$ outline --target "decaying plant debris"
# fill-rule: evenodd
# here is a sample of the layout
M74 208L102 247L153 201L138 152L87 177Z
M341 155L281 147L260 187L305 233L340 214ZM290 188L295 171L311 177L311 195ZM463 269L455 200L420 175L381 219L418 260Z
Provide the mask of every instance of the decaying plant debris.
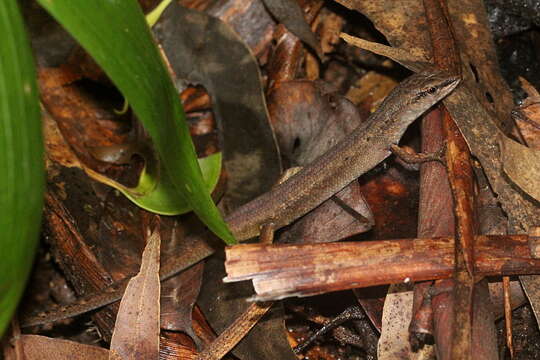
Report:
M194 141L200 156L223 151L223 169L213 194L225 214L272 188L282 178L314 160L362 123L390 90L409 73L436 67L461 77L460 86L407 131L400 144L401 155L387 160L288 227L277 229L266 223L260 243L223 247L216 238L198 236L205 231L194 215L158 216L140 208L98 180L106 178L134 187L141 169L153 159L150 140L132 113L117 113L123 101L97 64L29 1L25 8L38 62L47 152L47 186L44 237L57 265L38 266L34 276L42 291L30 292L19 316L22 324L43 323L32 313L51 307L59 319L88 311L102 341L112 341L111 353L128 358L139 351L155 355L159 341L160 358L204 359L237 358L243 359L352 358L407 359L411 358L482 359L540 357L522 342L540 343L536 324L518 337L511 335L537 319L540 303L540 186L538 82L521 80L529 98L517 108L500 70L491 26L500 40L505 36L500 24L490 24L482 2L430 0L382 1L346 0L184 0L171 3L153 30L187 112ZM132 292L128 296L137 315L124 312L114 324L128 277L135 275L147 239L161 238L161 276L169 278L151 293L161 293L161 304ZM73 351L100 358L112 356L107 350L24 334L15 349L4 345L7 359L20 350L33 359L39 347L68 358ZM50 324L27 328L29 332L80 339L81 326L74 320L62 320L68 331ZM320 314L321 308L340 317L340 323L305 349L302 342L332 317ZM148 247L139 278L157 279L156 248ZM44 286L61 271L71 286L60 290ZM135 318L153 330L146 338L132 322ZM173 277L173 259L183 262L183 272ZM145 12L155 7L159 1L139 0ZM153 327L158 313L161 321L160 338ZM363 309L348 317L346 308ZM492 0L487 9L502 5ZM45 22L48 31L37 31Z

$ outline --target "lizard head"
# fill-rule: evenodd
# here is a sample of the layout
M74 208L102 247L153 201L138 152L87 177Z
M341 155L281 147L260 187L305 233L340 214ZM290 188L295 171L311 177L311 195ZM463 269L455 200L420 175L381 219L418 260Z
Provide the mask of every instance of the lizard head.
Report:
M404 81L403 91L409 93L404 96L407 101L410 110L416 112L420 111L419 115L451 93L458 84L461 79L457 76L449 75L448 73L438 70L427 70L414 75L413 75Z
M385 131L393 133L402 135L408 126L430 108L454 90L460 81L459 77L439 70L429 69L413 75L401 82L385 99L379 107L377 111L384 112L384 118L400 119L396 121L389 122L389 126Z
M420 116L439 101L453 91L460 81L459 77L439 70L429 69L413 75L401 82L385 99L379 108L383 109L387 112L386 116L401 119L393 124L394 130L388 130L400 133L405 130L407 126Z

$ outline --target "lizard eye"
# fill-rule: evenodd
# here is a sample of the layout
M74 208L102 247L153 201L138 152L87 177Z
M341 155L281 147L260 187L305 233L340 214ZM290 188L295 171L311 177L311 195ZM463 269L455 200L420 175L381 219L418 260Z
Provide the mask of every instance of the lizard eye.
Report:
M414 97L412 102L416 102L423 98L427 95L427 91L422 91L418 93L414 96Z
M432 87L428 88L426 92L430 94L434 94L435 93L437 89L435 87Z

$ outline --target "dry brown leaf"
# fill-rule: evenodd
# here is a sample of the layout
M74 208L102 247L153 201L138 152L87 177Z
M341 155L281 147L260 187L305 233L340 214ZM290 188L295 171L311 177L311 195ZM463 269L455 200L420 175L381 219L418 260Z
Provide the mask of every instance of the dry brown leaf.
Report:
M161 295L161 312L160 316L161 320L161 328L173 331L180 331L186 333L197 343L198 339L193 330L192 325L192 311L200 290L200 285L204 268L204 262L200 262L182 272L166 282L162 283Z
M244 42L230 26L215 17L183 7L178 2L174 2L167 7L153 30L165 53L177 78L202 85L207 89L212 99L213 113L221 131L223 158L223 165L228 171L228 206L233 207L237 204L243 204L274 184L281 171L281 162L269 122L258 63ZM250 126L245 126L245 119L250 119ZM243 129L243 136L238 136L238 129ZM242 64L242 71L237 71L239 64ZM260 174L261 168L265 171L264 175Z
M374 221L373 214L363 194L360 186L358 182L354 181L331 198L323 203L318 207L291 225L287 230L282 232L279 238L279 243L308 243L337 241L369 230L373 227Z
M509 178L525 192L536 200L540 201L540 150L533 149L520 144L506 136L500 135L501 153L504 172L508 175Z
M64 360L62 359L71 360L105 360L109 359L109 350L100 347L83 344L67 340L35 335L23 335L17 340L22 343L26 360Z
M349 89L345 97L355 105L367 108L365 104L369 104L369 111L373 112L376 108L397 84L397 81L389 76L378 73L374 71L369 71L352 85Z
M160 251L160 234L156 229L148 238L147 245L143 253L140 272L130 280L120 304L120 308L116 319L115 328L111 341L111 360L118 356L122 359L158 359L159 355L160 309L159 307L160 293L159 267Z
M271 14L280 22L285 25L287 29L311 47L321 59L323 57L320 42L312 31L304 16L304 12L296 0L262 0Z
M292 164L305 165L315 160L357 127L363 121L362 116L356 107L345 98L337 94L331 86L323 82L315 82L303 80L283 81L275 87L269 95L269 109L275 134L283 154ZM287 243L336 241L371 229L374 221L373 216L357 182L352 183L308 214L297 221L279 236L278 242Z
M416 72L423 70L426 66L430 66L428 62L425 58L412 55L412 53L402 48L397 48L388 46L378 43L365 40L345 33L341 33L340 36L343 40L352 45L379 55L388 57L389 58Z
M526 144L531 148L540 149L540 95L538 92L526 79L519 77L523 90L527 93L528 97L523 102L520 107L511 112L514 119L521 136Z

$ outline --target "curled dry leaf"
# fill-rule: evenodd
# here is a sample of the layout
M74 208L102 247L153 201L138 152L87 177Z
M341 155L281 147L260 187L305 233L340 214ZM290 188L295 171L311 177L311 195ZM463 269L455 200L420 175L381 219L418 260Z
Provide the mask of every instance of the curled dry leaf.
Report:
M269 110L273 127L275 131L282 154L294 165L306 166L320 156L350 133L364 120L355 106L345 98L337 94L337 90L323 81L294 80L279 83L268 96Z

